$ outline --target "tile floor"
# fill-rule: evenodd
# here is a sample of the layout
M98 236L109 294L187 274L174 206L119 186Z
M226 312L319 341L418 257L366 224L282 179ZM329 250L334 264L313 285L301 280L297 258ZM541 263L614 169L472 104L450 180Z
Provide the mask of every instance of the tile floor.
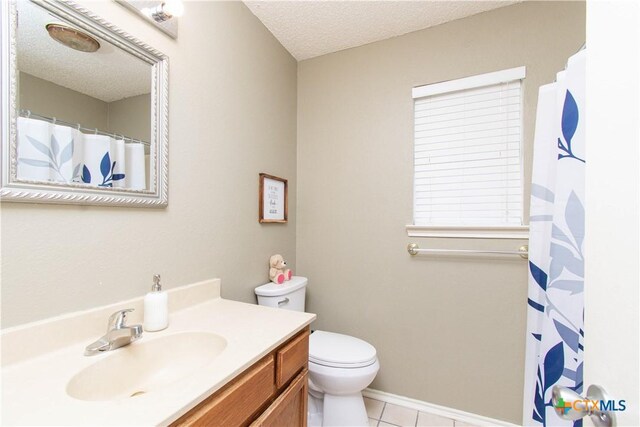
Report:
M432 414L377 400L365 397L364 399L369 419L369 425L377 427L475 427L468 424L452 419Z

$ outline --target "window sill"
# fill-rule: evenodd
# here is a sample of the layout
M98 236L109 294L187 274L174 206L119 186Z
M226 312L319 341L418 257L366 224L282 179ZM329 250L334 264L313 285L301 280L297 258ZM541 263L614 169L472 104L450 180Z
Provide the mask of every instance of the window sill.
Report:
M505 239L528 240L529 236L529 225L515 226L428 226L406 225L407 233L409 237L436 238L456 238L479 239Z

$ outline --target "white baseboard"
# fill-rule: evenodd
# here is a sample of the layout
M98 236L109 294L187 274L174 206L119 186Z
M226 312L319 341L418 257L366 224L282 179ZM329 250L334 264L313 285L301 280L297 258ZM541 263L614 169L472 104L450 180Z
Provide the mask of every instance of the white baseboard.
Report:
M480 426L496 426L517 427L517 425L505 421L494 419L471 413L430 403L373 389L368 388L362 391L364 397L375 399L413 409L420 411L437 415L473 425Z

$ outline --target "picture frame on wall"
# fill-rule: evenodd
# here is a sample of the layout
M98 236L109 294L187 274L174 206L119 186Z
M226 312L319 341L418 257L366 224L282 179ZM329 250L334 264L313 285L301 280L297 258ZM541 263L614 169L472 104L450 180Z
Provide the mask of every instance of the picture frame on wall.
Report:
M288 180L264 173L259 173L259 223L287 223L288 219Z

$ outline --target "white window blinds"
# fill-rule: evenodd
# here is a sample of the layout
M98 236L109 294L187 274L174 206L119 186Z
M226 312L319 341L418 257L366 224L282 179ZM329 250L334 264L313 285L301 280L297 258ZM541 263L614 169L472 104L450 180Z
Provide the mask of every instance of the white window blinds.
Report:
M522 224L523 208L521 145L522 119L521 80L524 76L524 67L414 88L413 92L415 120L414 173L414 225L425 225L496 226Z

